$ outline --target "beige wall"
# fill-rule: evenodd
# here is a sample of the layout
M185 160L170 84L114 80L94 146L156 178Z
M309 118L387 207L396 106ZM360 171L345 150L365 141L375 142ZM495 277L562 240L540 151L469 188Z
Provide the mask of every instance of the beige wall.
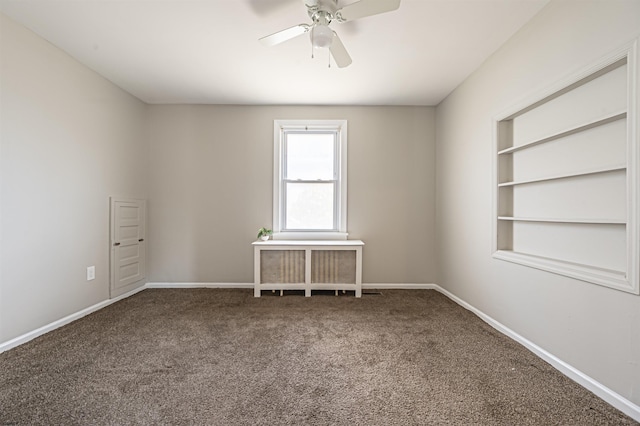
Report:
M437 212L438 284L513 330L636 404L640 404L640 297L527 267L491 259L492 145L492 118L523 99L596 61L640 34L640 1L553 1L444 101L437 109Z
M590 63L636 36L640 28L640 1L553 1L438 107L356 107L145 106L42 39L1 15L0 125L0 343L108 298L108 196L148 197L150 281L250 283L253 269L251 245L258 227L271 225L273 119L347 119L349 123L349 238L364 239L364 282L419 283L435 282L636 404L640 404L640 297L491 258L491 117L519 100ZM87 283L84 272L89 265L96 265L97 279ZM147 125L149 150L141 133Z
M435 221L434 107L280 107L258 106L150 106L150 149L149 238L150 282L221 282L244 283L253 282L253 257L251 243L256 237L257 229L263 226L272 227L273 119L348 119L348 238L364 240L363 281L389 283L430 283L435 279L434 244Z
M427 107L316 107L146 106L28 30L2 15L0 118L0 211L1 217L0 342L7 341L109 298L109 223L109 195L148 198L149 279L153 281L246 283L254 277L251 244L259 227L271 226L273 119L349 119L348 219L350 238L365 239L364 282L434 282L435 109ZM96 281L86 281L86 267L96 265Z
M39 37L0 14L1 45L0 100L0 240L1 258L0 281L0 343L36 329L108 298L109 222L109 199L111 195L145 197L147 153L143 135L145 106L140 102ZM86 281L86 267L96 265L96 281Z

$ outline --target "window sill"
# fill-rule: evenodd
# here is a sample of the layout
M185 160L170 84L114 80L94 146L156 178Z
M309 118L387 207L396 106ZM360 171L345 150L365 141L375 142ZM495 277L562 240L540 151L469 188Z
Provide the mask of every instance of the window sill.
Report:
M279 233L274 233L272 236L273 240L347 240L348 233L344 232L281 232Z

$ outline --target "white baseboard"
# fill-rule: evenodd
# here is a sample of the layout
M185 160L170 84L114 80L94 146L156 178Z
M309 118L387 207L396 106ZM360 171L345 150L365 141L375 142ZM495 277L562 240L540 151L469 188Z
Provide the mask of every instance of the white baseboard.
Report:
M361 288L367 290L376 289L380 290L387 289L420 289L437 290L438 285L434 284L429 284L421 283L423 284L415 283L363 283Z
M253 288L255 283L228 283L206 282L150 282L145 285L145 288ZM362 283L362 289L437 289L437 284L411 283Z
M153 289L162 288L249 288L253 289L255 283L226 283L204 282L150 282L145 285L145 288L155 288Z
M569 364L563 361L484 313L438 285L434 285L434 289L475 314L495 329L521 344L569 378L593 393L611 405L635 420L640 422L640 407L615 392L582 372Z
M121 300L131 296L145 289L146 287L142 286L115 298L103 301L72 314L32 331L5 342L0 343L0 353L9 350L65 325Z
M145 285L145 288L253 288L255 283L228 283L206 282L150 282ZM433 284L401 283L362 283L362 289L436 289L437 285Z
M436 284L402 283L363 283L362 288L367 290L376 289L423 289L434 290L439 292L466 309L472 312L484 321L500 332L521 344L562 373L636 421L640 421L640 407L610 389L512 330L463 300ZM201 283L195 282L189 283L153 282L145 285L121 296L101 302L28 333L0 344L0 353L20 345L48 332L74 321L147 288L253 288L254 283Z

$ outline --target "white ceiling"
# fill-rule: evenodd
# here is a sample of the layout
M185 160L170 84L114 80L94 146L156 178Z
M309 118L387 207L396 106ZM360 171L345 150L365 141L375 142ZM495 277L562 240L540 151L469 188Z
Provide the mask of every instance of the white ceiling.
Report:
M323 51L312 60L308 36L304 35L274 47L266 47L258 42L259 38L300 23L310 23L302 0L0 0L0 10L135 96L148 103L169 103L313 105L436 105L546 4L549 0L402 0L399 10L347 23L332 22L331 26L339 35L353 59L353 64L346 68L328 67L328 55ZM347 5L352 0L339 0L339 5Z

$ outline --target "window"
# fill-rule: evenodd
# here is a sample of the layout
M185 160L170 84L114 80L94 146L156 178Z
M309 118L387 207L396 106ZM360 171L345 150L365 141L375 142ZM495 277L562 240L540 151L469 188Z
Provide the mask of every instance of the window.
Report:
M275 120L274 125L274 222L273 227L275 239L346 239L346 180L347 124L345 120Z

